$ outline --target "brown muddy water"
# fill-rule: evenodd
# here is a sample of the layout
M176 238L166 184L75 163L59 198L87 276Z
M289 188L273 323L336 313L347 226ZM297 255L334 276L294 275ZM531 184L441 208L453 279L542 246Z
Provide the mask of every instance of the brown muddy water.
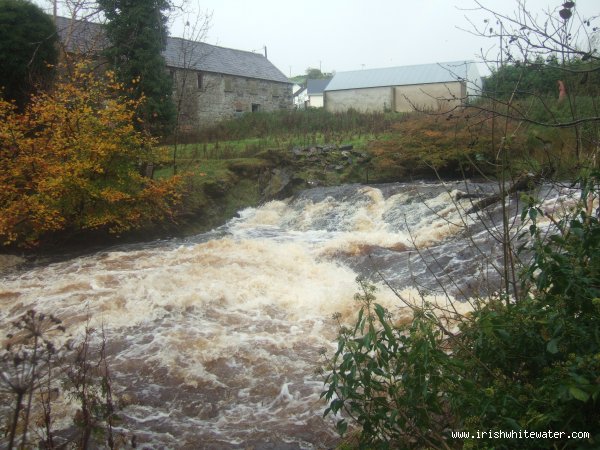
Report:
M72 339L80 339L86 326L105 329L114 394L127 400L117 432L125 436L136 436L139 449L196 448L310 449L333 448L340 440L334 430L335 417L322 418L326 404L319 399L324 381L314 370L322 362L320 350L335 351L336 324L330 317L337 312L349 323L356 312L357 275L369 278L378 286L377 301L398 316L410 317L409 312L381 280L381 276L415 303L425 299L443 305L453 302L460 311L470 308L463 296L488 295L497 287L496 265L501 251L481 223L494 224L497 212L481 217L465 214L473 199L456 200L458 192L492 192L493 185L455 183L419 183L372 186L356 185L308 190L294 198L240 211L239 216L216 230L186 239L159 241L105 250L92 254L24 267L0 277L0 325L4 332L8 324L30 308L62 318ZM70 427L73 412L67 398L63 399L61 419L55 427ZM554 208L561 203L565 192L547 191L545 206ZM517 218L519 206L516 198L510 200ZM7 418L7 403L0 412Z

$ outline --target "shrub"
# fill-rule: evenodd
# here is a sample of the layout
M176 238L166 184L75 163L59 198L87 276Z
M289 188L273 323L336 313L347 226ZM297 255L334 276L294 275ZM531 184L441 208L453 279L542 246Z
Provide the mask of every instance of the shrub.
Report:
M29 310L10 325L4 348L0 349L0 398L4 415L0 420L4 429L0 441L4 448L33 448L33 443L37 442L36 448L52 449L59 448L91 448L93 442L105 448L124 448L124 435L117 435L113 427L119 419L117 413L118 405L113 397L111 376L106 353L106 339L103 328L100 333L87 326L80 343L74 346L69 339L65 345L59 345L66 330L61 320L53 316ZM78 408L73 419L74 428L58 432L54 427L65 411L55 407L67 398L72 399ZM100 338L97 349L91 341Z
M43 236L60 231L77 232L85 230L105 230L118 233L169 217L178 201L177 178L157 181L143 175L140 169L152 160L154 140L135 129L135 111L140 102L125 98L121 85L114 82L110 73L101 80L80 63L71 75L65 75L51 92L36 94L22 114L6 101L0 101L0 238L3 245L35 246Z
M453 384L443 369L448 369L454 362L443 350L445 337L439 328L435 326L437 320L430 309L417 309L411 325L394 326L388 314L380 305L375 303L374 287L359 279L361 293L355 297L360 303L358 318L353 328L340 327L337 352L328 364L331 371L326 378L327 390L320 395L331 402L324 415L345 411L351 419L361 425L360 444L369 448L409 448L414 445L434 447L437 442L443 442L445 429L452 426L454 418L449 414L449 405L443 393ZM341 434L345 434L348 424L343 417L337 423L337 429Z

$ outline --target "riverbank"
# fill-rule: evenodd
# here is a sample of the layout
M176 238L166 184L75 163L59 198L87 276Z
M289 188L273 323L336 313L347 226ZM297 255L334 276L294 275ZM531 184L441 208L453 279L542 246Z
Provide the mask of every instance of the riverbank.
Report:
M227 126L258 132L259 137L250 137L235 128L202 137L205 142L170 145L163 150L172 153L154 168L154 179L168 179L176 174L181 177L181 204L172 216L159 223L148 223L134 230L119 234L109 233L103 230L81 231L67 231L44 236L37 248L4 248L1 253L34 258L45 255L67 252L83 252L116 244L196 234L220 226L244 208L291 196L307 188L355 183L372 184L421 180L446 180L494 178L497 170L495 149L499 143L493 141L492 124L490 119L466 109L451 115L432 115L422 114L332 117L330 124L320 112L295 113L287 118L286 126L266 126L275 119L268 115L247 118L256 121L262 118L267 125L254 123L251 128L238 119ZM544 134L532 127L509 128L505 131L512 134L506 157L511 163L512 173L553 171L557 168L543 166L548 151L560 152L567 137L559 134ZM309 120L308 124L294 125L294 121ZM319 132L317 125L320 120L325 131ZM238 136L237 140L226 140L226 136Z

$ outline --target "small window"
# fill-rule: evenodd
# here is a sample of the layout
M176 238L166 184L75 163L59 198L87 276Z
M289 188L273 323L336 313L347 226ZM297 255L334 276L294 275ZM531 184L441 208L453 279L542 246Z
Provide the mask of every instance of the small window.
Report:
M201 90L202 89L204 89L204 78L203 73L199 72L197 74L197 88Z
M233 90L232 86L232 82L231 78L227 77L224 80L224 91L227 92L232 92Z
M247 83L248 89L249 94L254 95L256 95L258 90L257 88L258 88L256 80L253 80L249 79Z
M259 112L260 110L260 104L254 104L253 102L252 107L252 112Z

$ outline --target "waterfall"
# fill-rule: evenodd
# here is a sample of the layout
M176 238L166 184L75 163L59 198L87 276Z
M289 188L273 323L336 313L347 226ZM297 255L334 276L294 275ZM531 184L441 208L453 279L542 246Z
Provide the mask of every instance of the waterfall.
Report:
M409 313L382 281L382 276L407 298L446 304L453 301L458 310L469 310L464 296L489 294L499 280L493 266L501 254L479 216L465 213L472 203L472 194L493 192L493 184L457 183L413 183L372 186L355 185L307 190L294 198L240 211L237 217L216 230L194 237L123 246L26 268L2 276L0 287L0 323L3 328L30 308L60 316L73 340L82 335L86 326L105 328L115 392L129 400L121 413L125 420L121 429L136 434L138 444L150 448L316 448L331 447L338 441L330 418L321 418L325 405L319 399L323 380L313 372L321 360L320 350L335 351L336 324L330 317L337 312L350 323L355 313L356 276L366 277L378 286L377 301L399 317L411 318ZM544 196L547 209L562 205L565 193L548 188ZM517 196L510 201L517 225L520 207ZM498 220L498 210L485 216L489 226ZM63 426L70 425L66 411Z

